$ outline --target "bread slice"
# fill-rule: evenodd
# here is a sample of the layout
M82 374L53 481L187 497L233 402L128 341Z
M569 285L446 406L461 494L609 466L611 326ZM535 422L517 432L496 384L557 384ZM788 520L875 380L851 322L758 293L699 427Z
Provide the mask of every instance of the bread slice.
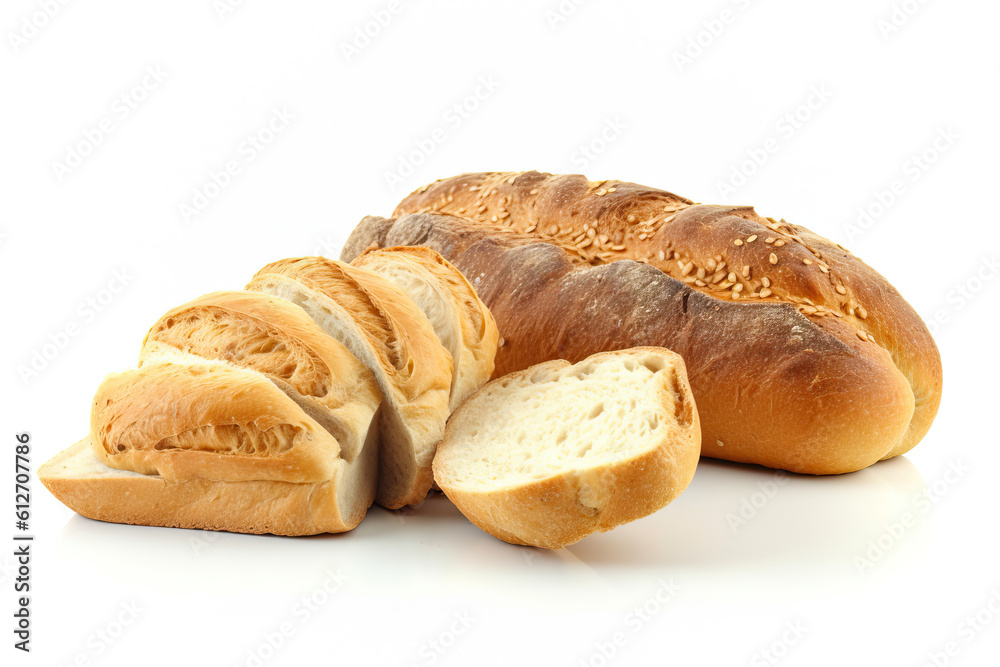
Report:
M553 549L572 544L586 536L651 514L677 497L692 479L700 453L700 424L681 357L665 349L648 347L596 354L572 366L567 361L549 361L490 382L468 400L452 416L434 462L435 481L473 524L507 542Z
M303 310L283 299L257 292L224 291L207 294L164 314L147 333L140 356L140 367L162 357L162 347L167 346L207 359L223 360L235 366L260 372L273 382L314 419L334 436L340 445L342 458L352 462L363 446L381 401L381 393L371 371L340 343L322 331Z
M264 292L283 298L303 308L325 332L338 340L373 372L383 395L380 423L380 454L377 502L387 508L395 509L422 501L432 484L431 464L436 445L441 439L449 412L448 404L452 377L452 358L438 340L429 321L403 291L375 273L341 262L318 257L279 260L263 268L248 284L247 289Z
M470 395L487 382L493 373L499 335L494 318L463 275L437 252L422 246L382 248L364 253L355 259L352 264L372 271L385 278L403 290L424 313L442 344L451 354L454 365L449 408L452 412Z
M121 523L291 535L349 531L359 523L374 499L378 460L377 428L368 429L367 439L351 462L341 457L338 441L263 375L219 361L201 359L156 343L153 356L139 369L109 376L99 388L92 408L91 435L40 467L39 478L56 497L74 511L90 518Z

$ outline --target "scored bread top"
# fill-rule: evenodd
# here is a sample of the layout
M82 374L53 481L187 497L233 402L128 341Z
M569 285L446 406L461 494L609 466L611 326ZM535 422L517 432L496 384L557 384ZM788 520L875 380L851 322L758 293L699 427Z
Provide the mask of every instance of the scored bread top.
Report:
M379 274L403 289L425 314L445 348L451 353L454 365L450 409L454 411L461 402L485 383L492 376L499 334L493 317L462 273L435 251L421 246L405 246L372 250L357 257L351 264Z
M159 351L162 362L144 364L142 368L108 376L99 387L92 404L91 435L95 457L109 467L162 477L168 481L199 479L223 481L269 480L302 483L325 481L333 476L340 449L338 442L263 375L222 362L206 360L168 349Z
M942 381L940 355L923 321L887 280L842 247L802 227L758 215L752 207L703 205L666 191L621 181L590 181L579 175L554 175L536 172L491 172L460 175L425 186L403 199L393 215L421 212L439 212L461 216L475 223L526 235L563 247L580 263L601 264L627 258L650 264L698 291L718 299L748 303L788 303L819 326L878 345L888 352L897 368L910 382L916 407L910 429L886 458L909 451L924 436L938 410ZM829 325L831 320L840 320L848 326Z
M339 342L327 334L300 308L283 299L257 292L222 291L204 295L163 315L147 333L140 356L140 367L156 351L156 342L207 359L217 359L259 372L272 379L295 400L330 412L330 424L322 419L340 443L345 459L352 460L363 444L370 422L381 401L381 394L371 371Z

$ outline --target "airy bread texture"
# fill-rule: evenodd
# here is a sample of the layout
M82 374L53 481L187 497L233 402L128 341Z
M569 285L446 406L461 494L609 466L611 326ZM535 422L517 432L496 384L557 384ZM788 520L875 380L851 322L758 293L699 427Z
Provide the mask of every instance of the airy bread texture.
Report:
M148 332L140 356L140 367L156 356L160 346L166 346L207 359L223 360L235 366L258 371L272 381L314 419L334 436L340 445L342 458L352 462L363 446L381 401L381 393L371 371L340 343L323 332L303 310L283 299L257 292L227 291L208 294L167 312Z
M449 408L452 412L470 395L488 381L493 372L499 334L493 317L464 276L437 252L425 247L395 247L367 252L354 259L353 265L375 272L402 289L427 317L442 344L451 354L454 366Z
M578 252L525 233L447 215L413 214L397 219L365 218L345 244L342 257L349 259L370 246L424 245L437 250L464 273L495 316L501 336L494 375L499 376L554 358L576 362L598 352L648 346L669 348L683 357L701 417L703 455L811 474L832 474L856 471L896 452L937 404L937 389L914 392L915 376L898 369L891 351L871 339L854 325L877 317L866 312L867 319L808 312L794 304L766 299L723 299L674 278L648 263L622 259L604 264L584 262ZM919 421L914 421L918 395L922 397ZM936 359L936 349L923 349L927 359ZM767 242L768 236L748 243ZM887 287L886 298L896 293Z
M452 380L452 359L438 339L429 321L402 290L373 272L319 256L276 261L260 270L246 288L271 294L287 300L304 309L327 334L337 339L372 371L383 395L380 425L381 440L377 502L387 508L394 509L421 502L432 485L431 465L436 445L441 438L449 412L449 397Z
M435 479L446 494L474 524L506 542L554 549L569 545L596 531L604 531L655 512L677 497L692 479L699 458L700 432L698 415L680 356L662 348L638 348L597 354L573 365L563 361L549 361L495 380L476 393L452 416L434 462Z
M485 228L505 228L563 248L577 260L594 266L628 258L650 264L695 291L726 303L735 302L752 308L789 306L802 316L805 326L850 346L859 341L879 347L909 387L897 399L902 408L912 403L912 413L893 442L884 447L880 459L904 454L922 439L936 415L941 395L942 373L939 353L930 333L918 315L886 279L842 247L802 227L758 215L752 207L702 205L662 190L620 181L590 181L579 175L554 175L536 172L494 172L469 174L441 180L406 197L393 215L421 212L458 214ZM699 398L708 415L715 410Z

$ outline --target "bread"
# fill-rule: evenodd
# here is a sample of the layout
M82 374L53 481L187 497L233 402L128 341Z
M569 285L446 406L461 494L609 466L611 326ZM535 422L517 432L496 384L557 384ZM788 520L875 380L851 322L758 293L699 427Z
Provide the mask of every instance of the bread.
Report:
M452 375L452 358L438 340L429 321L403 291L375 273L340 262L317 257L276 261L260 270L247 286L248 290L265 292L285 299L303 308L326 333L338 340L373 372L383 395L380 423L380 454L377 502L387 508L395 509L422 501L432 484L431 464L436 444L441 438L447 417Z
M95 457L90 438L85 438L39 467L38 477L54 496L72 510L88 518L116 523L293 536L344 532L356 527L363 518L373 496L377 470L377 448L374 442L366 446L354 462L335 461L333 475L329 480L316 483L297 483L267 480L221 481L198 478L171 482L162 477L109 468Z
M934 419L941 398L942 372L938 349L920 317L887 280L842 247L800 226L757 215L752 207L703 205L665 191L620 181L589 181L584 177L525 172L468 174L439 181L406 197L393 215L430 211L463 215L478 225L505 227L564 248L582 261L596 265L627 258L648 263L696 291L726 303L732 301L754 308L778 308L804 327L847 345L875 345L888 355L890 368L872 377L857 377L859 384L882 380L895 368L910 387L896 398L901 406L913 402L913 412L892 444L865 447L871 451L882 448L881 459L906 453L922 439ZM716 411L698 397L706 418ZM786 420L802 418L793 413L781 415ZM769 367L756 369L767 375Z
M41 466L38 477L55 496L74 511L91 518L122 523L292 535L340 532L356 527L373 501L377 476L377 430L369 429L366 441L351 462L341 457L338 441L263 375L218 361L206 360L155 343L151 357L140 369L110 376L99 387L93 403L90 436Z
M160 346L167 346L207 359L217 359L262 373L335 437L340 446L342 458L352 462L364 444L370 428L381 401L381 393L370 370L336 340L324 333L302 309L282 299L257 292L230 291L207 294L164 314L153 326L145 338L140 356L140 367L155 355Z
M588 262L576 251L512 229L447 215L415 214L393 220L366 218L344 246L343 257L349 259L368 246L424 245L439 252L467 276L496 319L501 337L494 376L503 375L554 358L575 362L601 351L647 346L668 348L683 356L701 420L703 455L811 474L833 474L857 470L906 450L925 431L939 401L940 369L931 339L920 336L921 322L883 278L842 252L836 256L816 240L834 276L845 279L857 293L882 295L866 300L865 320L858 312L833 315L828 307L812 312L803 305L764 297L719 298L715 292L674 278L650 263L624 259L602 263L600 256ZM420 200L406 199L404 208L465 197L458 187L470 187L464 179L452 179L428 188ZM688 207L710 231L714 226L763 225L737 216ZM786 274L795 285L800 268L790 268L788 246L798 243L786 233L767 232L788 241L775 249L767 234L743 245L763 245L782 255ZM885 331L909 332L909 342L889 349L868 337L868 326L885 322ZM636 206L647 200L663 201L667 194L635 196ZM738 255L721 246L717 252L727 263ZM902 359L919 360L923 368L896 366ZM575 213L582 214L567 203L566 227ZM511 221L520 208L507 199ZM801 268L815 270L820 259L813 255L813 264ZM900 319L894 330L886 324L897 315ZM769 284L784 294L776 276ZM802 238L807 232L782 226ZM758 281L743 291L761 289ZM610 205L615 200L592 194ZM751 269L751 280L763 278ZM627 212L625 205L608 211Z
M435 479L447 495L473 523L506 542L555 549L571 544L596 531L604 531L653 513L678 496L693 478L699 456L700 436L698 415L680 356L660 348L637 348L624 351L599 353L571 366L567 361L548 361L494 380L466 401L450 420L434 462Z
M493 372L498 339L497 327L492 316L463 275L435 251L422 247L401 247L376 250L359 255L351 264L376 273L402 289L426 316L443 346L450 352L454 366L449 407L452 412L470 395L488 381Z

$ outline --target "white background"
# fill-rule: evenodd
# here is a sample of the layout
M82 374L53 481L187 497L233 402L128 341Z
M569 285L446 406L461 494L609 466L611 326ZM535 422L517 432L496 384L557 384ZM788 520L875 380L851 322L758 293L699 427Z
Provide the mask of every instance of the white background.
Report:
M505 545L474 528L440 495L403 514L373 508L361 527L347 535L293 539L100 524L74 515L34 483L33 653L12 650L12 548L1 549L4 655L30 665L249 664L503 665L507 664L864 665L992 664L1000 650L1000 553L997 542L997 290L998 8L992 1L711 2L413 0L385 21L388 2L246 2L227 12L221 2L70 2L46 18L38 1L8 0L2 9L0 57L0 264L5 292L2 431L10 458L15 432L31 432L35 467L85 434L91 395L106 372L132 367L144 332L163 312L207 291L240 287L261 265L281 257L320 253L334 256L363 214L387 215L402 196L425 182L467 171L536 169L642 182L709 203L747 203L843 243L889 278L934 329L945 367L945 393L938 418L926 439L908 456L844 477L780 479L766 469L704 461L686 494L656 515L553 553ZM0 537L13 533L12 485L5 483ZM279 129L259 150L246 143L271 123ZM223 188L210 185L231 160L240 170ZM373 36L354 53L347 48L367 26Z

